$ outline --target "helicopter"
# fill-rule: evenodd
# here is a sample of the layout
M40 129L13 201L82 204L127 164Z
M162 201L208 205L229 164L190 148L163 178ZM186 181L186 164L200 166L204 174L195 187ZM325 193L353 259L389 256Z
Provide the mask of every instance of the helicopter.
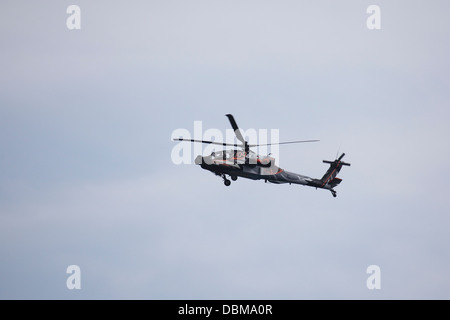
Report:
M345 152L333 161L323 160L323 163L329 164L330 166L322 178L318 179L286 171L275 165L275 158L269 156L261 156L249 149L253 147L297 143L316 142L320 140L307 140L283 142L266 144L249 144L244 138L232 114L226 114L237 138L242 144L234 144L203 140L178 138L172 139L175 141L184 141L235 147L239 147L241 149L225 150L212 152L209 156L198 155L194 161L196 165L200 165L202 169L210 171L216 175L222 177L224 182L225 186L231 186L231 181L227 178L227 174L232 181L236 181L238 177L255 180L263 180L267 183L282 184L286 183L303 185L320 189L329 190L334 198L338 195L334 189L338 185L343 181L337 175L343 166L350 166L350 163L342 162Z

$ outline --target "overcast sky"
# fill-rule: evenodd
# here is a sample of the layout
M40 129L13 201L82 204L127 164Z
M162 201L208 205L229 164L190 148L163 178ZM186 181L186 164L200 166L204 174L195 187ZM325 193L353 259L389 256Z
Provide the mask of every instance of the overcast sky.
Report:
M8 1L0 3L0 299L450 299L449 173L450 30L449 1L117 1ZM226 114L231 112L242 129L279 129L281 140L321 139L319 143L279 147L281 168L320 179L328 167L321 160L333 160L339 148L353 166L342 168L336 199L326 190L239 179L226 188L220 178L194 165L175 165L171 159L171 132L181 127L193 132L194 121L202 121L203 128L230 129ZM66 267L76 264L81 268L81 291L66 288ZM81 30L68 30L66 8L73 3L81 7ZM368 30L366 8L373 3L381 7L381 30ZM366 285L368 265L381 267L381 290L369 290Z

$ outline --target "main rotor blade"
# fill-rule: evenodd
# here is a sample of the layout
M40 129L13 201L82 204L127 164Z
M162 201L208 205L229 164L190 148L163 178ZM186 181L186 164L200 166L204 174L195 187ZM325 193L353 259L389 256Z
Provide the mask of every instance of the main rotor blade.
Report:
M226 114L226 115L228 118L233 129L238 140L240 141L244 144L246 144L246 142L242 135L238 126L232 114Z
M303 141L298 141L282 142L278 143L260 144L252 144L248 145L249 147L264 146L275 145L288 144L299 143L312 142L316 142L321 140L301 140Z
M174 141L180 141L197 142L209 144L214 144L216 145L227 146L242 147L242 145L235 144L231 144L219 142L210 141L202 140L189 139L179 138L175 138Z

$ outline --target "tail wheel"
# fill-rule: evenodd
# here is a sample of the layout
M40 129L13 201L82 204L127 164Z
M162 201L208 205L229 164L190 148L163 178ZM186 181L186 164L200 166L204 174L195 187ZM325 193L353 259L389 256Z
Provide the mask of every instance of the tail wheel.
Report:
M230 186L231 185L231 181L227 179L225 180L224 181L225 186Z

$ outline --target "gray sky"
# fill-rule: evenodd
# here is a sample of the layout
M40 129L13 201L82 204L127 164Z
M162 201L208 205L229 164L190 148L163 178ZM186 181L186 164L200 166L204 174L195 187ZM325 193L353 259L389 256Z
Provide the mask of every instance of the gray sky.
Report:
M450 299L449 211L448 184L450 153L448 142L450 29L448 1L134 1L2 1L0 5L0 220L0 299L120 299ZM333 160L340 145L352 167L342 169L337 199L324 190L239 179L226 189L220 179L194 165L173 165L170 156L175 143L170 141L172 131L178 128L193 130L194 120L203 120L203 128L229 129L225 113L233 113L241 128L279 128L280 140L321 139L321 143L279 147L282 168L318 178L327 170L321 159ZM66 289L66 267L73 264L81 266L81 290ZM366 289L366 268L373 263L381 267L381 290ZM72 3L81 7L81 30L66 29L67 7ZM372 3L381 7L381 30L366 29L367 9Z

